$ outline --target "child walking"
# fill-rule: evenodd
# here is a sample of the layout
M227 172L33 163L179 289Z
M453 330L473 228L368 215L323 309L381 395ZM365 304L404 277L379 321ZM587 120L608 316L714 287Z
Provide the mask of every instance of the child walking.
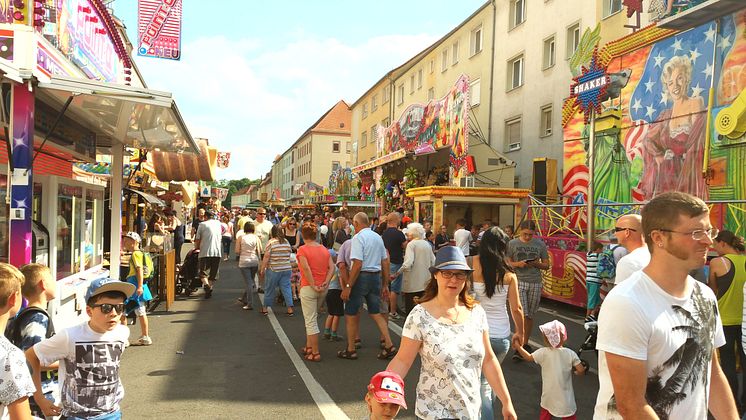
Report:
M572 383L571 371L578 375L584 375L586 368L574 351L563 346L567 338L567 332L565 326L560 322L555 320L539 326L545 342L549 347L540 348L530 354L522 347L516 346L516 350L524 360L534 362L541 366L542 380L542 388L540 420L550 420L554 417L572 420L576 419L576 405Z
M365 401L368 407L369 420L390 420L395 419L398 413L401 408L408 409L404 397L404 382L397 373L389 371L382 371L377 373L372 377L368 386L368 391L365 396Z
M336 263L337 259L337 252L331 249L329 251L333 261L335 262L335 273L330 282L327 294L325 299L328 313L325 323L324 334L324 338L331 341L341 341L341 337L337 334L339 322L344 313L344 303L341 298L342 288L340 282L340 270Z
M599 260L604 245L594 240L591 245L591 250L587 253L586 272L587 302L587 306L585 322L589 322L596 321L598 312L600 308L600 291L603 281L598 275L598 268Z

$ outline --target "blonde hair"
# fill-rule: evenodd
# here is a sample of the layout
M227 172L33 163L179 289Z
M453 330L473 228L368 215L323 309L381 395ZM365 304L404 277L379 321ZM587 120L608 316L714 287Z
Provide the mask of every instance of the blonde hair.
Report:
M661 80L667 91L667 81L670 80L672 72L676 69L681 69L686 79L686 83L687 89L686 96L688 96L688 86L690 85L692 78L692 64L691 59L687 56L674 56L664 65L661 76Z
M37 286L43 279L45 275L51 275L51 272L47 266L35 263L31 263L25 265L20 268L20 271L24 277L24 281L21 290L23 296L27 298L30 297L35 296L37 292Z
M0 308L5 307L8 303L10 296L20 291L24 281L24 276L17 268L7 263L0 263Z

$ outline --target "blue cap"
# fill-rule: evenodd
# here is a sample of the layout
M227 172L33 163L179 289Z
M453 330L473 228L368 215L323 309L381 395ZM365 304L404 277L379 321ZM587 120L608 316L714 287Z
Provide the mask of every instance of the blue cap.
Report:
M106 292L112 291L121 292L127 297L131 296L135 291L135 286L130 283L124 282L111 278L100 278L92 281L87 290L85 297L85 301L88 302L90 298Z
M474 271L468 265L462 250L458 247L452 246L445 246L438 251L436 255L436 259L433 266L428 269L433 273L443 270L451 270Z

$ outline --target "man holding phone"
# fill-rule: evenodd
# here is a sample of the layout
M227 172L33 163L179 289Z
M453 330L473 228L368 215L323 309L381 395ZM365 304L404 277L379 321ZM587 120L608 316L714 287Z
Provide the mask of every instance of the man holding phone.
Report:
M523 346L530 354L533 350L528 344L533 325L533 319L539 307L542 290L542 279L541 270L546 270L550 268L547 248L544 242L534 237L535 227L533 221L523 221L519 227L519 236L508 243L507 262L515 270L518 281L519 294L524 314L524 327ZM517 352L513 356L513 360L522 360Z

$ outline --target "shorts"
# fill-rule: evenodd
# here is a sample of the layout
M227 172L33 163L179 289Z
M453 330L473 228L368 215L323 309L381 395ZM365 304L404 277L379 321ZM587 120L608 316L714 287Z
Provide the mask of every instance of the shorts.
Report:
M199 264L200 278L209 278L209 280L213 282L217 280L221 258L219 257L200 257L199 260Z
M591 281L586 281L587 291L587 309L595 309L600 303L600 290L602 285L603 284Z
M390 282L389 287L389 291L395 293L401 293L402 281L402 275L400 274L394 279ZM390 263L390 273L395 273L401 268L402 264Z
M336 316L344 316L344 303L341 298L341 294L342 290L334 289L329 289L326 296L326 304L329 315Z
M535 283L521 282L519 279L518 285L520 300L523 307L524 316L528 318L534 318L534 316L538 310L541 298L542 288L542 282Z
M356 282L353 286L347 303L344 312L348 315L357 315L361 309L364 299L367 304L367 310L370 315L381 313L381 276L380 272L363 272L361 271Z

